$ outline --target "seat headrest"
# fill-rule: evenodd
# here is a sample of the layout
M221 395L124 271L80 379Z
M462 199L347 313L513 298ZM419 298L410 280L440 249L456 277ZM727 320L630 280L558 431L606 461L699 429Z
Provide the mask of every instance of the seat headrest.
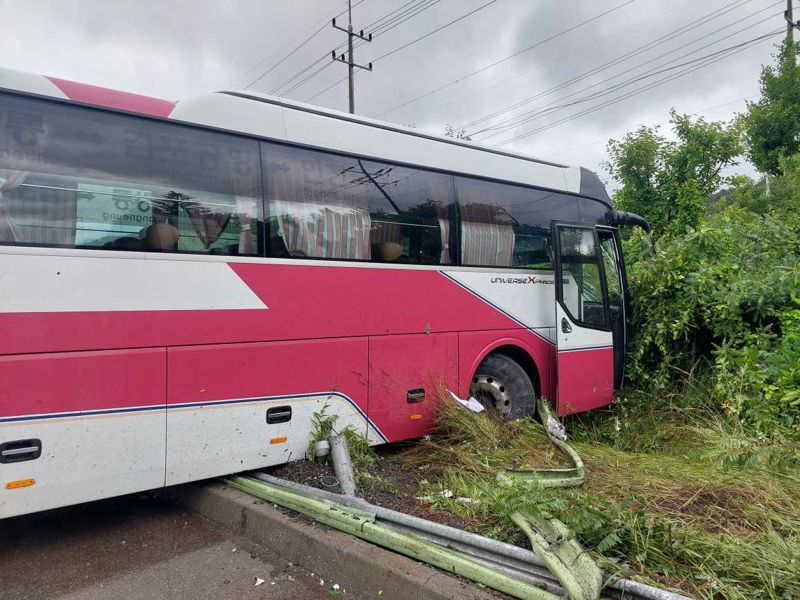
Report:
M147 227L145 234L145 243L147 248L153 250L170 250L176 247L180 234L176 227L167 223L154 223Z

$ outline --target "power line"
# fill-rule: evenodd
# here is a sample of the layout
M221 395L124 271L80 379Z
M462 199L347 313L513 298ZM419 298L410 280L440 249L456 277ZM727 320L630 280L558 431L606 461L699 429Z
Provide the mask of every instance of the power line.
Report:
M731 47L734 51L705 62L681 73L675 74L632 91L622 96L566 117L554 122L515 136L492 146L499 147L569 122L640 94L721 61L750 48L783 32L783 26L781 28Z
M422 40L427 38L460 21L497 2L497 0L490 0L490 1L463 15L454 19L443 25L435 29L380 56L372 61L373 64L384 58L392 55ZM343 82L346 78L336 81L324 89L307 99L306 102L309 102L314 99ZM631 2L636 0L628 0Z
M674 63L741 33L773 18L770 16L708 43L700 47L680 55L659 65L652 66L654 62L683 50L699 42L707 41L709 37L741 23L770 8L768 7L750 14L743 18L723 26L659 55L645 60L621 72L615 73L580 90L585 91L600 87L605 91L610 88L602 88L622 75L628 75L635 72L643 67L652 67L643 73L652 73L663 67ZM556 103L574 95L570 93L531 110L519 114L501 121L492 126L470 132L473 136L485 132L494 131L482 139L487 139L515 127L525 124L536 118L544 112L550 112L549 108ZM639 53L630 54L626 53L622 57L615 59L524 100L518 105L527 104L570 86L599 72L607 70L609 66L614 66L627 61L629 57L638 56ZM640 74L626 81L634 81ZM614 83L612 89L623 84Z
M304 78L287 89L278 95L276 90L271 90L268 94L287 96L323 71L330 67L333 64L330 62L325 62L323 65ZM309 66L313 66L327 59L329 55L326 56ZM300 75L308 69L307 67L299 73ZM346 76L339 81L347 80L347 76Z
M519 108L536 100L596 74L609 68L628 61L654 48L702 26L719 17L743 6L753 0L734 0L734 1L700 17L630 51L625 52L620 56L604 63L551 88L486 115L459 126L461 128L467 129L478 124ZM671 53L669 52L649 60L656 60ZM638 65L632 69L638 68L642 65ZM670 52L681 50L677 49Z
M332 63L326 61L330 55L326 53L302 69L298 71L284 81L269 90L267 93L273 95L285 95L290 92L279 93L279 90L288 86L301 77L310 70L321 63L325 63L322 68L315 71L314 76L323 70L329 67ZM299 84L292 88L292 91L294 89L309 79L309 77Z
M418 1L414 0L405 4L394 12L397 12L409 5L414 4L414 5L386 20L380 19L373 25L369 25L368 28L374 28L373 32L376 37L395 28L440 2L442 0L424 0Z
M428 110L429 113L461 103L466 102L478 95L501 86L507 86L513 81L524 78L529 78L532 73L540 71L547 67L561 62L575 55L586 56L586 52L590 49L601 44L607 40L615 38L631 30L642 30L648 22L658 21L665 14L675 12L675 7L671 4L669 8L657 13L648 13L646 21L633 23L623 28L601 37L587 45L570 47L570 51L565 53L558 53L557 58L547 61L537 61L535 68L514 75L486 86L461 93L451 100L437 105Z
M736 50L723 55L713 58L686 71L669 76L631 91L624 95L566 117L559 120L518 135L494 145L502 146L512 142L571 121L601 109L615 104L645 92L726 59L774 36L778 32L774 31L744 43L731 47Z
M348 77L343 77L328 86L305 100L306 103L310 102L331 89L337 86L341 83L345 81Z
M412 0L385 15L367 26L366 30L374 27L373 34L373 39L391 30L438 3L442 0ZM327 60L329 55L325 54L296 73L280 84L271 89L268 93L275 94L299 78L317 65ZM327 62L324 67L318 69L298 83L280 95L287 95L315 77L332 64ZM349 78L344 77L306 101L307 102ZM346 42L336 47L337 51L343 48ZM356 43L355 49L366 42Z
M543 157L550 159L579 150L591 147L600 144L608 142L610 138L606 137L579 146L566 149ZM754 95L745 97L719 104L699 110L691 114L691 116L702 116L714 110L758 97ZM668 124L671 120L667 120L651 126L656 128Z
M649 72L607 89L564 104L554 106L543 111L540 114L574 106L609 95L633 84L639 83L654 76L689 66L693 66L704 61L710 61L708 64L715 62L709 60L721 55L731 53L731 51L746 46L752 45L754 41L760 41L765 37L770 37L774 34L770 33L764 36L735 45L685 62L662 69ZM687 72L691 72L696 69Z
M517 140L522 139L553 128L565 123L569 122L607 107L618 103L667 83L721 61L756 45L753 44L747 47L742 48L726 56L721 57L698 66L686 72L677 74L658 82L653 83L645 87L633 91L622 97L611 100L601 105L586 110L556 122L525 133L500 143L492 145L495 147L500 147ZM783 29L775 31L760 41L764 41L781 33Z
M302 43L297 46L267 70L262 73L248 83L243 89L248 89L260 81L311 41L324 30L328 27L326 22L324 25L319 28L310 36L305 39Z
M322 25L318 29L302 42L300 47L296 47L287 55L280 59L279 63L275 65L266 72L261 74L256 80L250 82L244 89L254 84L259 79L272 70L309 41L318 35L326 27L330 17L329 17L324 20ZM228 81L223 87L225 88L229 88L237 81L259 68L269 60L277 56L277 52L269 56L264 58L260 61L235 77ZM292 43L301 37L297 36L289 43ZM290 45L286 44L283 47Z
M309 30L315 30L309 36L265 72L264 72L242 89L248 89L258 81L268 74L294 54L324 30L331 18L340 16L347 11L336 11L331 13L316 25L312 26ZM229 82L224 87L230 87L233 83L261 66L268 60L274 57L274 54L268 57L263 59L258 63ZM302 36L297 36L290 42L286 46L292 43ZM359 0L356 5L360 4L366 0Z
M622 8L637 0L629 0L621 4L578 24L537 42L534 44L501 59L459 78L445 84L382 112L377 115L379 117L383 116L394 111L438 92L449 87L514 58L530 50L549 42Z
M455 19L454 19L430 32L423 35L386 53L375 59L371 62L377 62L423 40L480 11L498 1L499 0L490 0L490 1ZM627 0L631 2L636 0Z
M497 125L468 133L472 136L489 131L495 132L481 138L485 140L530 122L547 113L603 96L640 81L645 78L665 72L659 69L671 70L686 65L667 66L746 31L774 17L771 15L766 18L713 41L635 76L589 95L561 106L556 103L569 97L565 96L549 103L501 122ZM626 73L634 72L644 66L649 66L655 61L675 53L726 29L741 22L737 21L729 24L694 40L683 46L664 53L639 64L629 69ZM565 87L586 76L581 76L537 95L534 99L540 98ZM618 73L593 84L583 90L584 91L604 86L622 74ZM763 9L745 17L750 18L763 11Z

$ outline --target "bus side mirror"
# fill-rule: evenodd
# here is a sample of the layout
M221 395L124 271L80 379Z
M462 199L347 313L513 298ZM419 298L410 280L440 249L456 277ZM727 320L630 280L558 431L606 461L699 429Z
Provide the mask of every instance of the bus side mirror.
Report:
M637 226L643 229L646 233L650 233L651 229L648 222L642 217L634 213L624 211L612 210L608 210L605 215L607 221L610 225L621 226Z

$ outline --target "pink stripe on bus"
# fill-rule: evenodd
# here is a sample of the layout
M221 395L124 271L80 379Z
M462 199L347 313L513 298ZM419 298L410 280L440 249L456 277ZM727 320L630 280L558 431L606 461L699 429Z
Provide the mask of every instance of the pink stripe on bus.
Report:
M48 77L70 100L100 106L160 117L168 117L177 103L167 100L85 84L53 77Z

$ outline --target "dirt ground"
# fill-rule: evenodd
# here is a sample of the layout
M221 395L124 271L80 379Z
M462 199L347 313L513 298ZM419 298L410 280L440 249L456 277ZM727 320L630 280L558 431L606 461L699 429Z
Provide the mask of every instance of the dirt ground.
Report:
M421 475L418 471L403 461L400 455L406 448L403 444L395 446L390 445L376 449L377 459L373 464L362 464L356 465L358 496L372 504L463 529L468 529L471 523L448 512L433 509L429 503L419 498L419 490ZM271 475L321 489L321 478L334 475L333 467L329 464L300 460L267 470Z

